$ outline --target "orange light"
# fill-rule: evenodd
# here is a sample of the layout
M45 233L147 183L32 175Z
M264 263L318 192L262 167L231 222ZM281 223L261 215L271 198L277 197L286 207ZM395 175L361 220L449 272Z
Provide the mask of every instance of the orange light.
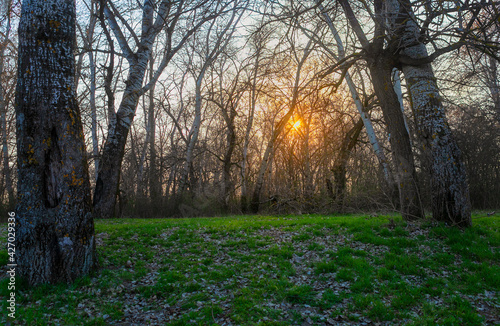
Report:
M293 125L293 128L297 130L299 129L297 128L299 128L301 124L300 120L296 121Z

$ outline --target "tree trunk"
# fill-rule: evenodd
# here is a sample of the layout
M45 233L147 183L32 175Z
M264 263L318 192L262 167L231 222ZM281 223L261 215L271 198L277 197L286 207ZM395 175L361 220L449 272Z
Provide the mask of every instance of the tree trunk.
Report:
M222 177L223 189L223 207L226 212L229 208L229 202L231 191L232 186L231 181L231 177L232 157L236 144L236 136L234 122L234 117L231 112L231 120L227 127L228 129L226 135L227 148L223 160L223 173Z
M414 161L409 135L407 131L403 115L398 97L394 90L391 75L393 66L390 57L387 53L382 52L381 54L375 55L369 66L375 92L380 103L389 134L389 141L394 154L394 162L396 173L395 177L398 187L399 193L401 214L405 220L415 220L424 218L425 215L421 205L415 170Z
M461 153L453 137L447 120L434 73L430 63L417 65L402 64L402 69L410 94L412 107L415 118L419 136L424 144L423 152L426 157L424 162L429 168L431 180L432 207L433 219L462 227L471 226L471 211L468 186L465 167L462 160ZM420 31L414 20L410 2L406 0L402 2L405 8L394 12L399 12L399 18L402 23L399 35L402 47L401 54L413 59L428 57L426 46L417 37ZM394 1L394 8L399 8L399 2Z
M62 0L30 1L24 0L19 30L19 59L16 103L18 170L18 194L16 238L18 273L32 285L43 283L71 282L93 270L97 263L95 250L94 231L89 179L82 125L76 100L74 54L76 44L75 25L75 2Z
M96 218L110 218L115 216L116 199L119 193L119 184L122 160L124 153L126 141L139 99L139 91L141 87L148 60L144 58L130 68L130 72L128 78L128 85L124 91L123 98L118 111L115 116L115 120L112 120L108 132L108 136L102 151L97 181L93 201Z
M339 210L342 211L344 202L347 178L346 179L347 164L352 150L356 144L364 125L363 123L363 119L360 118L357 122L346 134L341 146L338 156L332 169L334 179L334 183L331 191L334 201Z
M495 114L498 122L500 122L500 87L498 83L498 65L497 60L493 58L489 58L487 65L488 66L487 79L488 86L493 101Z
M382 148L379 143L374 130L373 125L365 110L366 109L362 103L355 85L348 70L345 75L345 79L350 91L352 97L362 120L371 145L382 169L386 183L388 184L391 188L394 182L390 171L388 162ZM329 14L325 10L319 1L317 0L320 9L326 21L328 26L336 41L338 53L338 58L334 58L338 61L345 58L345 52L342 39L338 33Z
M201 125L201 116L202 102L201 87L205 72L208 67L206 62L196 80L195 93L195 114L188 138L189 140L186 152L184 165L184 169L181 176L180 185L180 194L183 195L183 194L189 186L190 191L193 192L194 182L190 176L193 176L192 169L193 171L193 164L194 148L197 143L198 138Z
M149 92L148 120L149 136L148 140L149 144L146 145L149 147L150 158L149 175L149 191L151 203L153 208L157 208L160 203L159 202L162 195L161 183L160 176L157 163L158 163L156 147L155 140L156 142L156 119L154 99L154 94L155 88L153 84ZM154 62L153 57L150 61L150 78L154 77L153 76L153 72Z
M152 47L156 34L152 33L148 35L144 32L152 21L152 3L146 2L144 10L143 27L143 32L139 49L136 54L130 54L127 58L130 66L122 99L118 110L115 115L115 119L110 120L107 139L103 147L93 201L94 211L96 218L110 218L115 216L115 212L116 200L119 194L119 187L121 168L126 142L130 128L134 118L139 99L142 94L142 85L149 59L151 55ZM108 8L104 8L104 12L109 20L112 15Z
M3 172L5 179L5 189L7 193L7 206L9 211L14 203L14 193L9 162L8 135L7 111L8 105L3 82L0 80L0 119L1 129L2 145L3 167ZM10 15L7 20L6 32L0 44L0 76L3 76L4 70L4 56L10 34ZM9 15L11 4L10 2L6 4L7 15Z
M94 54L92 47L95 27L97 19L96 12L96 0L91 0L91 15L88 28L87 33L84 39L84 44L88 52L88 56L90 73L90 80L89 101L91 112L91 124L92 146L92 150L94 165L94 179L96 181L99 164L99 144L98 140L96 98L96 68Z
M260 197L261 193L264 183L265 178L265 174L269 165L271 160L274 153L274 146L275 138L273 135L273 139L270 140L266 148L260 167L259 172L257 176L257 180L255 185L250 204L250 211L255 214L258 213L260 205Z

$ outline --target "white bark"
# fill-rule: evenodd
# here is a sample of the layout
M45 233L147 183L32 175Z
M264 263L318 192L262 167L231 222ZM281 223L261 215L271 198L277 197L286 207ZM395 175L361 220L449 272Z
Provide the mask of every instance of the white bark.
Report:
M393 184L392 175L391 175L387 160L383 151L379 143L374 130L373 125L370 120L365 111L365 109L361 101L354 82L351 77L349 71L345 75L345 79L354 102L362 120L369 139L370 143L381 166L384 174L385 179L388 184ZM337 45L338 57L334 58L338 61L345 58L345 51L343 46L343 42L338 33L328 13L324 9L321 3L319 6L330 30L334 37Z
M406 130L407 130L408 135L410 135L410 131L408 125L405 113L403 112L405 111L404 106L404 101L401 83L400 74L399 70L395 68L393 70L393 87L396 94L397 94L401 109ZM410 144L412 144L412 141L410 136Z
M430 64L413 65L403 64L402 68L410 93L412 106L419 134L424 144L423 152L427 157L425 162L429 167L431 178L433 219L464 227L471 226L471 210L465 166L462 161L460 151L452 135L446 117L435 75ZM420 30L414 18L410 2L406 0L390 0L388 8L390 14L397 15L404 14L399 20L404 22L403 26L392 26L396 29L403 27L400 34L401 54L414 59L419 59L429 57L425 44L421 43L418 38ZM405 10L400 10L400 5L405 5Z
M494 110L496 115L497 120L500 122L500 87L498 79L498 65L497 60L493 58L489 58L488 66L487 81L488 86L494 106Z

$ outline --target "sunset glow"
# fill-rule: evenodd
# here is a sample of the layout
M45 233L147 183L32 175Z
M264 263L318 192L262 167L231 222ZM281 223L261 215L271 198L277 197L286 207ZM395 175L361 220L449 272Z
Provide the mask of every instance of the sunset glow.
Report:
M294 123L292 128L296 130L298 130L298 128L299 128L301 124L300 120L299 120Z

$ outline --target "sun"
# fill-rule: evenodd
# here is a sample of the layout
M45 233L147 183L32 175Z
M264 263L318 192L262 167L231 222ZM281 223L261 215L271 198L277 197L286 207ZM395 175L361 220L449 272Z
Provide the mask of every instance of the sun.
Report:
M298 120L293 124L292 128L296 130L298 130L299 126L300 128L301 123L301 122L302 121Z

